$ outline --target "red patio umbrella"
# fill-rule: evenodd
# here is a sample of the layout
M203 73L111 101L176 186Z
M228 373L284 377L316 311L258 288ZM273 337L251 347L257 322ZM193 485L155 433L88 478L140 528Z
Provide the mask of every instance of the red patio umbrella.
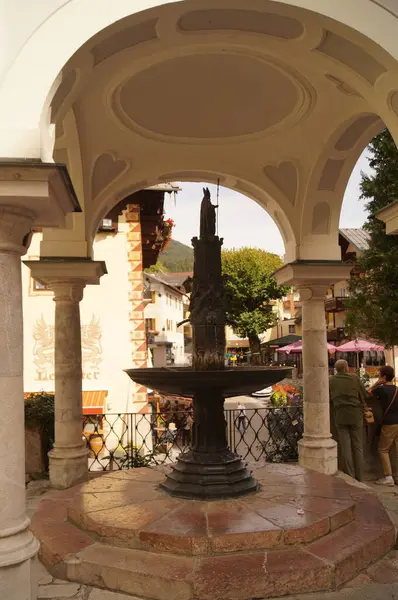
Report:
M276 352L285 352L286 354L295 353L302 353L302 340L300 340L296 342L287 346L279 348ZM336 351L340 349L331 344L327 343L328 352L331 353L337 352Z
M357 353L357 363L358 369L360 365L359 360L359 353L367 351L384 351L384 346L366 340L360 339L355 339L344 344L338 347L337 350L339 352L348 352Z
M338 352L354 352L377 351L384 351L384 346L376 343L361 339L357 339L348 342L336 348Z

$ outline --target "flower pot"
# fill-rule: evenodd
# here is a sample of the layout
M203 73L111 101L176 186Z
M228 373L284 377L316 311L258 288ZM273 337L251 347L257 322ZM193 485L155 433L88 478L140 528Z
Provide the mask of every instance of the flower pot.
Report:
M103 437L99 434L95 435L90 436L89 443L90 451L90 455L93 456L97 457L104 453L103 452L103 451L105 447L104 444Z

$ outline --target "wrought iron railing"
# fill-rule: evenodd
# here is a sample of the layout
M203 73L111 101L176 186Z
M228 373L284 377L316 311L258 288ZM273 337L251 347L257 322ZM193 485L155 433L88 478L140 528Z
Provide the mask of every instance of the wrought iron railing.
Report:
M189 411L176 411L178 412L141 414L140 413L89 415L83 417L83 434L89 450L89 471L116 470L158 465L165 465L174 463L180 453L189 449L191 434ZM231 449L245 459L251 461L284 462L295 461L298 457L298 443L303 433L303 406L289 406L287 407L268 407L245 410L245 415L238 409L225 410L225 414L228 440Z

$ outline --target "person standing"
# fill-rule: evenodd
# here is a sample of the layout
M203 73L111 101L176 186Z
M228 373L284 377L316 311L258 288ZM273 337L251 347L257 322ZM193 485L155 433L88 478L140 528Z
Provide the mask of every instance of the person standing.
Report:
M334 412L343 469L344 473L362 482L364 461L363 453L364 406L366 406L367 393L359 378L355 375L349 373L348 364L346 360L338 360L335 364L336 374L330 378L330 396Z
M238 429L242 435L243 435L246 429L246 411L245 406L243 403L239 403L238 406L239 413L238 414Z
M375 483L379 485L393 486L398 483L397 471L393 477L391 461L389 454L392 446L395 445L396 461L396 469L398 469L398 389L394 383L395 374L393 368L389 366L382 366L379 371L379 377L376 383L369 389L369 393L378 400L382 408L383 412L382 426L378 449L383 470L384 476Z
M183 437L182 442L184 447L189 446L191 442L191 433L193 422L193 418L190 412L186 416L185 421L183 427Z

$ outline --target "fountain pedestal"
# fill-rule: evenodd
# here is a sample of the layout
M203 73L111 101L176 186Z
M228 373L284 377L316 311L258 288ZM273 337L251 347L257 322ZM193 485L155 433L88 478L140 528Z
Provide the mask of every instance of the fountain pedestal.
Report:
M246 468L239 456L229 450L226 431L226 423L224 413L224 396L220 393L201 392L193 397L194 421L192 436L192 445L190 451L181 454L173 468L161 487L172 495L183 497L207 498L234 497L257 490L258 484Z

